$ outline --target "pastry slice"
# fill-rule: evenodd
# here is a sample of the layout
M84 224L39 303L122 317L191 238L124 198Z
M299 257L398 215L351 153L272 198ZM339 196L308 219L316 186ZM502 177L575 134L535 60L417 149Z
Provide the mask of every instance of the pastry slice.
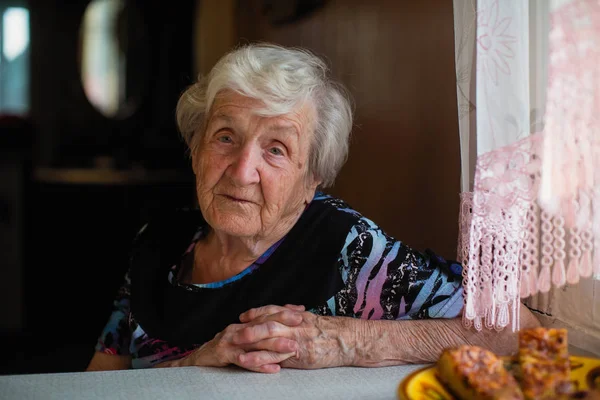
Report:
M478 346L463 345L459 347L444 350L437 364L438 374L440 380L453 395L460 399L467 400L475 399L488 400L496 399L509 400L524 399L523 395L516 380L505 368L502 360L493 353Z
M518 357L520 369L521 387L526 399L550 399L562 395L570 394L573 390L570 379L570 364L567 343L567 329L559 329L539 327L525 330L519 332L519 346Z

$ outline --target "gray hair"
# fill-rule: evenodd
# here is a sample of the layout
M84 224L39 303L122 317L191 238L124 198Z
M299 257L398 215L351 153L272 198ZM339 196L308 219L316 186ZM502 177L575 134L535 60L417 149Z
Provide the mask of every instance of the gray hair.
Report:
M324 61L305 49L289 48L268 44L249 44L233 50L220 59L207 76L201 78L184 92L178 102L176 112L178 129L192 152L204 132L207 116L218 92L227 89L233 90L245 96L260 100L265 104L265 108L256 112L266 116L275 116L289 113L307 101L312 102L317 114L313 141L311 145L309 159L309 171L320 181L322 187L331 186L347 158L353 114L351 98L346 89L329 77L329 70Z

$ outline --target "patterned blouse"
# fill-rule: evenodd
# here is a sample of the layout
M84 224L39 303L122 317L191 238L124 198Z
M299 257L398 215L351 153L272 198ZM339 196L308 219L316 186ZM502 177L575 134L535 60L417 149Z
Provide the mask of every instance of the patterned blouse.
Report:
M447 261L428 250L423 253L418 252L384 233L377 225L354 210L342 201L318 192L312 202L326 202L342 211L356 216L356 222L348 233L343 246L340 250L337 265L344 284L343 288L323 304L308 311L319 315L342 316L374 320L402 320L436 318L454 318L460 315L463 306L462 269L460 264ZM130 279L128 274L114 301L114 309L97 342L96 350L108 354L131 355L133 368L147 368L162 362L184 357L200 345L196 345L185 348L170 345L166 342L149 336L136 321L131 312L130 301ZM258 260L238 274L226 280L204 284L189 284L177 281L183 262L173 266L168 277L170 283L196 291L216 291L258 270L262 265L286 238L284 237L265 252ZM207 226L200 226L192 238L182 260L192 252L196 243L204 238L207 232Z

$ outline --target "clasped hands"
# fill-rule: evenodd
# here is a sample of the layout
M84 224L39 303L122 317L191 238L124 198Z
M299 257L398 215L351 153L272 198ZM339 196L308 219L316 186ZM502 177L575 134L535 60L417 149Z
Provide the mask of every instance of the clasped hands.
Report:
M344 324L351 318L331 317L322 317L305 311L304 306L291 305L281 306L271 305L248 310L240 315L240 324L231 324L210 341L174 364L178 366L210 366L221 367L233 364L252 371L267 373L276 373L282 368L313 369L346 365L351 365L353 361L353 332Z

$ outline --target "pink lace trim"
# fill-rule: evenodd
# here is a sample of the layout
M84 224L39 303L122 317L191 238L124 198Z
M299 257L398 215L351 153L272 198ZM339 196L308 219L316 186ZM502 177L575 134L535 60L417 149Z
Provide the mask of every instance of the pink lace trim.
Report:
M458 257L464 266L465 310L462 321L468 326L500 330L512 323L513 329L518 329L520 299L567 284L576 284L580 279L600 274L600 124L597 118L600 111L600 2L589 0L582 0L568 4L553 12L550 40L550 59L545 130L520 141L480 156L477 161L473 193L463 193L461 197L460 230Z

